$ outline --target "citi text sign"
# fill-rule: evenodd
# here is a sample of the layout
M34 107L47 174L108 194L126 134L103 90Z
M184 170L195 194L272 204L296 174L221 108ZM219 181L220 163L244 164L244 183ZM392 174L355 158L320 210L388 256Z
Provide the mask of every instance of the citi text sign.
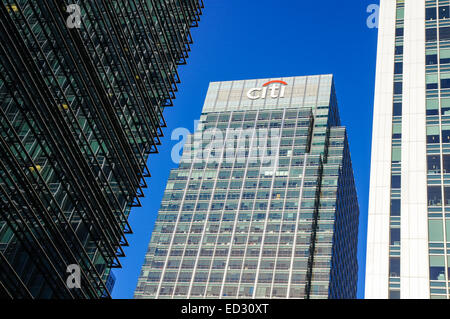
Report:
M271 81L264 84L262 88L254 88L250 89L247 93L247 97L252 100L260 99L264 99L267 98L268 91L270 91L270 97L274 99L277 98L284 98L285 93L285 89L288 84L286 82L278 80L274 80L276 81Z

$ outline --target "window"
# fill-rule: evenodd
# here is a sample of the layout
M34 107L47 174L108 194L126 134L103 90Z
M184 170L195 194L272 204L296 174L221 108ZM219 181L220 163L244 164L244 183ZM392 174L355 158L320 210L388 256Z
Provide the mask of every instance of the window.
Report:
M222 114L221 116L220 114L218 121L221 122L228 122L229 120L230 115L228 114Z
M400 291L398 290L389 290L389 299L400 299Z
M447 268L449 278L450 276L450 256L447 256L447 264L448 270Z
M402 82L394 82L394 94L402 94Z
M394 103L393 108L393 116L402 116L402 103Z
M448 154L444 154L443 157L443 170L444 174L446 173L450 173L450 155Z
M254 121L256 118L256 113L252 112L248 112L250 113L246 113L245 116L245 121Z
M427 8L426 11L426 19L427 21L432 20L436 20L437 17L436 8Z
M427 83L426 88L428 90L437 90L438 88L438 83Z
M440 52L440 63L442 64L446 64L450 63L450 49L441 49Z
M401 138L402 129L401 124L402 123L394 123L393 126L393 130L392 137L393 139L397 139Z
M427 129L427 143L439 143L440 141L439 130L439 126L428 126Z
M445 263L444 256L430 256L430 280L445 280Z
M399 7L401 8L397 8L397 14L396 18L397 20L401 20L404 19L404 11L405 11L404 7Z
M244 116L244 114L242 113L233 113L232 117L232 121L242 121Z
M393 175L391 178L391 188L401 188L401 176L399 175Z
M443 242L444 240L443 225L443 221L438 219L430 219L428 223L429 239L430 242Z
M432 54L430 55L426 55L426 65L434 65L438 64L438 59L437 54Z
M400 228L391 228L390 231L390 245L400 245Z
M450 125L448 124L446 125L442 125L442 143L450 143Z
M400 199L392 199L391 202L391 216L400 216L401 208L401 203Z
M283 115L283 112L273 112L272 115L272 119L282 119Z
M450 115L450 99L448 98L442 98L441 101L441 114L444 115Z
M450 40L450 27L441 27L439 31L440 41L446 40Z
M446 206L450 206L450 187L445 187L444 190L444 201L445 199L444 205Z
M429 42L436 41L437 39L437 29L433 28L434 29L426 29L426 41Z
M430 116L431 115L438 115L439 113L439 104L438 99L427 99L426 104L426 115Z
M404 35L404 28L396 28L396 37L400 37Z
M440 174L441 167L440 162L440 156L438 155L429 155L428 157L427 155L427 160L428 174Z
M400 258L398 257L390 257L389 262L389 269L390 277L400 277Z
M395 63L394 74L402 74L403 72L403 63L401 62L397 62L399 63Z
M441 187L439 186L428 186L428 206L439 206L442 204L442 200Z
M171 295L173 292L174 287L172 286L162 286L160 290L160 295L165 296ZM173 279L172 281L174 281Z
M450 78L441 78L441 88L444 89L450 88Z
M448 19L450 17L450 13L449 6L440 6L439 9L439 19Z
M438 77L437 73L431 73L426 75L426 88L429 90L434 89L438 89Z

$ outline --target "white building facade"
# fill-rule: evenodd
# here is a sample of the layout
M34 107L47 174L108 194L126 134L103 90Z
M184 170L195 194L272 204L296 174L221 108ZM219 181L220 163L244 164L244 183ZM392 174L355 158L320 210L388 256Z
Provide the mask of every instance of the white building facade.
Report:
M413 299L449 298L449 281L450 233L450 2L435 0L381 0L373 130L367 249L365 298Z

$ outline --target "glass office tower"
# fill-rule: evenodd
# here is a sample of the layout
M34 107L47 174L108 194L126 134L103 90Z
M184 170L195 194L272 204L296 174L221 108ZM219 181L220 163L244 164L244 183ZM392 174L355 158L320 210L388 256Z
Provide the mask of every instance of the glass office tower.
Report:
M122 247L127 245L126 234L131 232L127 219L131 207L138 206L149 173L146 164L148 154L156 153L165 123L162 113L164 108L171 105L178 84L177 65L185 63L191 41L189 29L197 25L201 14L202 2L192 0L140 0L74 1L78 6L69 6L66 0L1 0L0 5L0 298L88 298L109 297L115 279L110 270L120 266L119 257L123 256Z
M366 298L388 298L395 299L424 298L449 298L450 231L450 1L434 0L381 0L376 86L375 95L367 250L366 289Z
M359 210L346 131L340 122L332 74L274 79L262 79L211 83L197 130L190 136L184 147L179 168L171 171L135 294L135 298L352 298L356 297L357 267L356 254Z

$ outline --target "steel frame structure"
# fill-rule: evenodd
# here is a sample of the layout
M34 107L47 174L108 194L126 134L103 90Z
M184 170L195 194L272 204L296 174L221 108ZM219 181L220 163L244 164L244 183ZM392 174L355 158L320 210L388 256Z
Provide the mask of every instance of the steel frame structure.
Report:
M179 81L177 66L185 63L192 43L190 28L198 26L204 2L195 0L154 0L100 1L82 0L78 2L81 9L80 28L70 28L67 22L71 15L67 12L68 0L4 0L0 5L0 281L0 297L19 298L88 298L111 297L105 284L111 268L122 266L118 258L125 256L122 247L128 245L125 235L132 232L127 220L130 209L139 205L149 172L146 162L149 154L157 153L166 123L163 116L164 107L172 106ZM69 289L66 284L67 265L80 265L82 282L81 289Z

